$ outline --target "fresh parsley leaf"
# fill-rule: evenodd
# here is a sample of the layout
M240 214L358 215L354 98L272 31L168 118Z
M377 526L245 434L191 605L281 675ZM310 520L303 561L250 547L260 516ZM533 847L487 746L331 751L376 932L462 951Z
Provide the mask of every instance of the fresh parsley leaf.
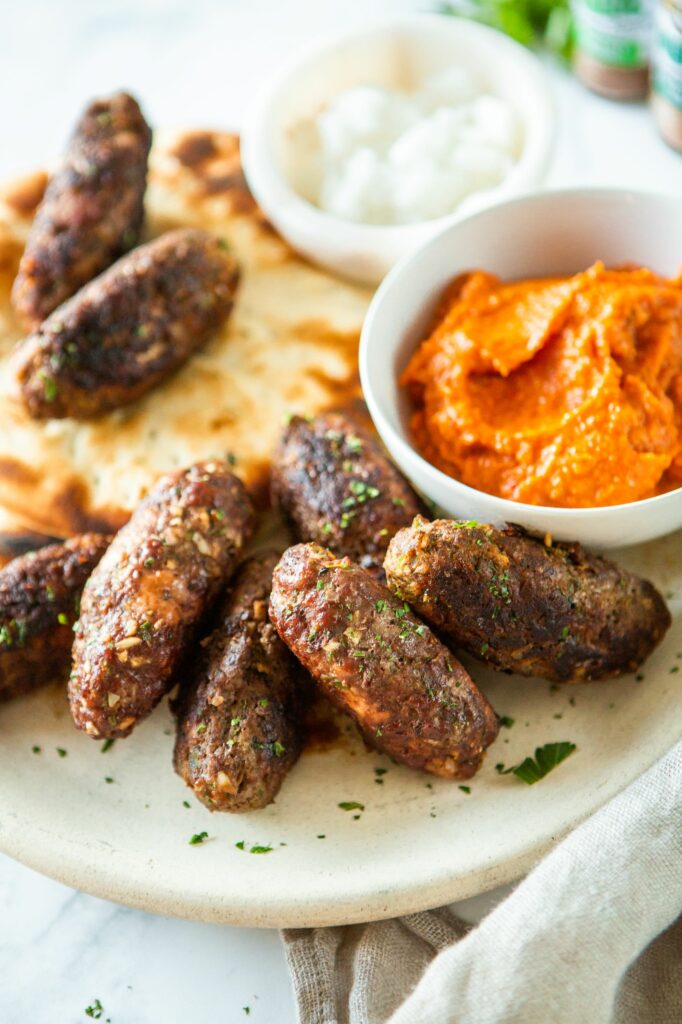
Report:
M250 854L266 854L273 851L272 845L253 845L250 849Z
M115 742L115 738L107 738L102 744L100 749L101 753L106 753L113 746Z
M542 779L551 771L576 750L576 745L568 741L545 744L543 747L536 748L534 758L528 757L518 765L506 768L501 764L494 766L500 775L512 773L522 782L531 785Z
M343 801L338 804L339 808L345 811L353 811L355 810L364 811L365 807L362 803L354 801Z
M507 715L499 716L499 722L501 727L510 728L514 725L514 718Z
M198 845L203 843L208 837L208 833L205 831L192 835L189 841L189 845Z
M104 1011L101 1001L98 998L93 1001L93 1003L85 1008L85 1015L94 1019L100 1019Z

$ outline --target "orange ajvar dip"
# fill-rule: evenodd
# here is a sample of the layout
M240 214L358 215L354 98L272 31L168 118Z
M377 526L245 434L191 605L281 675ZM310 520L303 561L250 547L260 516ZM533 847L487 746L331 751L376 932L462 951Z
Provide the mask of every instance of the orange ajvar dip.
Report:
M600 263L570 278L551 278L505 283L491 274L478 270L457 279L445 293L432 334L418 347L401 379L416 406L410 424L422 454L440 470L480 490L525 503L571 507L605 506L641 499L682 484L682 279L667 280L644 268L608 269Z

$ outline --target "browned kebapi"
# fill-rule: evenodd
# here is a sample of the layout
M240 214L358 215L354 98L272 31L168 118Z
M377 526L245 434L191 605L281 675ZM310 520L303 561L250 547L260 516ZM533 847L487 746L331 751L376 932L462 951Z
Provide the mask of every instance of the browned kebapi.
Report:
M92 102L81 117L62 163L49 180L45 194L38 208L12 291L12 300L15 310L27 330L34 330L53 310L137 243L143 219L148 154L151 146L151 131L134 99L125 93L118 93L109 98Z
M203 651L199 663L187 670L176 705L177 735L174 757L175 769L197 796L210 810L240 812L263 808L274 800L284 778L300 754L302 726L301 705L302 667L279 638L267 612L273 570L280 556L268 551L245 561L238 571L217 614L213 631L202 643Z
M500 530L489 525L451 520L428 521L418 517L410 528L401 530L390 543L385 562L388 586L456 646L463 649L497 669L566 683L609 678L635 670L661 640L672 621L664 599L652 584L583 549L580 545L546 541L512 525Z
M405 526L423 509L414 491L387 458L374 438L350 418L335 412L328 412L310 419L294 416L287 426L273 460L272 475L272 497L293 524L298 540L316 542L369 568L380 568L390 539L400 527Z
M135 401L174 372L210 339L231 312L239 277L237 263L222 240L208 232L196 229L181 229L167 233L126 255L56 310L18 348L14 358L23 402L32 418L88 418Z
M97 534L83 534L61 543L52 544L14 559L0 571L0 702L36 689L46 683L61 679L66 682L70 670L74 623L77 619L81 594L84 584L105 552L111 538Z
M494 710L455 657L412 612L408 605L394 597L373 575L347 558L339 559L332 552L314 544L303 544L287 549L274 573L269 613L281 637L313 677L318 686L334 704L352 716L369 744L408 765L447 778L469 778L478 770L485 750L497 736L498 720Z
M70 706L75 725L93 737L126 737L140 720L146 717L173 683L174 674L197 634L201 618L228 581L253 530L252 504L241 481L220 461L207 461L162 478L118 534L84 588L73 650L73 669L69 683Z

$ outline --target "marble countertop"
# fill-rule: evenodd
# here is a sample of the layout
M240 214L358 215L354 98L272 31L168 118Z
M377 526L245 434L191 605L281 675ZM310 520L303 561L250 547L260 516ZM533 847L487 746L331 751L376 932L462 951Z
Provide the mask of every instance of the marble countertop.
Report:
M305 40L366 19L367 5L359 0L290 0L285 4L270 0L101 0L96 5L77 0L26 0L3 12L3 32L0 41L0 95L4 96L0 177L5 178L32 169L57 155L74 119L88 97L124 86L140 96L150 120L157 125L237 127L257 83ZM0 856L0 1023L5 1024L73 1024L90 1019L84 1011L98 998L112 1024L146 1024L204 1019L231 1024L247 1019L266 1024L291 1024L296 1019L282 950L277 932L210 926L145 914L77 893ZM590 95L563 71L550 67L559 133L548 180L551 185L619 185L680 194L682 190L682 159L662 143L644 105L616 105ZM460 913L473 921L505 893L499 890L457 906ZM429 6L400 0L373 0L372 15Z

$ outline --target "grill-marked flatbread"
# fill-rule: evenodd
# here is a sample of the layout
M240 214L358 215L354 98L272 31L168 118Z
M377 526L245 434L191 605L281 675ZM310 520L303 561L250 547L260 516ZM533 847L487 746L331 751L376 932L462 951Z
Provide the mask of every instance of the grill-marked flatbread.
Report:
M9 293L33 214L46 182L42 173L5 187L0 194L0 508L7 510L26 527L62 536L89 529L105 531L122 525L139 499L161 473L213 456L235 455L234 471L256 492L264 492L271 453L287 412L311 413L346 402L358 394L357 345L362 321L370 296L365 289L333 278L303 261L274 233L248 192L241 172L237 137L221 133L195 132L157 140L152 150L146 205L146 239L181 225L211 229L230 242L243 271L234 312L223 330L175 376L137 403L87 422L66 421L31 422L19 403L8 355L23 333L10 308Z

